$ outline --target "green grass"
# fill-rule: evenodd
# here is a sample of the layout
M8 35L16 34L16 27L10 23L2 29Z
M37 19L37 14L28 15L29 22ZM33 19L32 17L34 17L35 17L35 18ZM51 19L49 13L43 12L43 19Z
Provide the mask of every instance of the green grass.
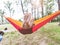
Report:
M50 23L41 28L42 32L50 39L54 41L56 44L54 45L56 45L60 44L60 26L58 26L58 23ZM52 45L52 42L49 43Z
M0 30L4 30L7 26L8 30L17 30L10 24L3 24L5 25L0 25Z
M7 28L12 29L14 27L9 24L3 24L5 25L0 25L0 30L2 30L6 27L9 27Z
M44 39L44 37L47 37L46 41L48 45L60 45L60 26L58 26L58 23L49 23L47 24L41 28L37 31L31 34L23 35L17 31L16 30L15 28L12 28L14 27L9 24L3 25L0 26L0 29L4 29L4 27L8 27L8 29L12 30L12 29L16 31L5 33L4 35L4 39L3 37L2 44L5 45L39 45L41 41L41 39ZM7 42L7 43L6 44L6 42Z

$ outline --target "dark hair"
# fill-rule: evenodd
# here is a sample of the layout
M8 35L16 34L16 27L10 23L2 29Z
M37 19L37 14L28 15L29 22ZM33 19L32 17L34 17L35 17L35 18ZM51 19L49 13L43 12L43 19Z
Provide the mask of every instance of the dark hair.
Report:
M4 35L4 32L2 31L0 31L0 35Z
M6 30L7 30L7 28L3 29Z

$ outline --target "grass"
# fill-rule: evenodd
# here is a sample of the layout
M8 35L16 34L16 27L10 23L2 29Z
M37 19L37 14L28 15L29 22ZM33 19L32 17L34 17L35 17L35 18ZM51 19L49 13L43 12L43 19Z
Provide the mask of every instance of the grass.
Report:
M8 27L9 30L14 30L16 31L14 31L7 33L4 34L3 39L1 43L3 45L41 45L39 44L43 41L41 40L45 40L47 44L48 45L60 45L60 26L58 26L58 23L49 23L47 24L41 28L37 31L31 34L24 35L20 33L17 31L16 30L17 29L13 28L14 27L9 24L2 25L0 26L0 30L2 30L6 27ZM46 37L46 39L43 38Z
M3 24L5 25L0 25L0 30L2 30L6 27L9 27L7 28L12 29L14 27L9 24Z
M60 26L58 26L58 23L50 23L41 28L42 32L44 32L45 36L46 36L53 41L51 41L50 43L49 41L50 45L54 44L55 45L59 45L60 43ZM53 42L53 43L52 44L52 42Z

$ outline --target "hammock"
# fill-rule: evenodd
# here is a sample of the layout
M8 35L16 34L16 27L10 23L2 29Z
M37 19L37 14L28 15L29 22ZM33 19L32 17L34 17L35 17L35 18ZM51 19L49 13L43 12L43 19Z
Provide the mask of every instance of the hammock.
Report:
M5 16L6 19L17 29L20 33L25 34L30 34L36 31L40 28L47 23L60 14L60 11L56 11L56 12L51 14L39 19L34 21L34 25L35 24L32 28L24 29L22 25L23 25L21 21L18 21L13 19L9 17L7 17Z

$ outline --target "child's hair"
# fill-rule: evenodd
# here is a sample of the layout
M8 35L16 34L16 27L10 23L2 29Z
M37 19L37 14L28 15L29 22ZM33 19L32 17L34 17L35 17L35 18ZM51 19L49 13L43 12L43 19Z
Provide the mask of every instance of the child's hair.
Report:
M6 30L7 30L7 28L3 29Z
M2 31L0 31L0 35L2 35L3 37L4 33L3 31Z

